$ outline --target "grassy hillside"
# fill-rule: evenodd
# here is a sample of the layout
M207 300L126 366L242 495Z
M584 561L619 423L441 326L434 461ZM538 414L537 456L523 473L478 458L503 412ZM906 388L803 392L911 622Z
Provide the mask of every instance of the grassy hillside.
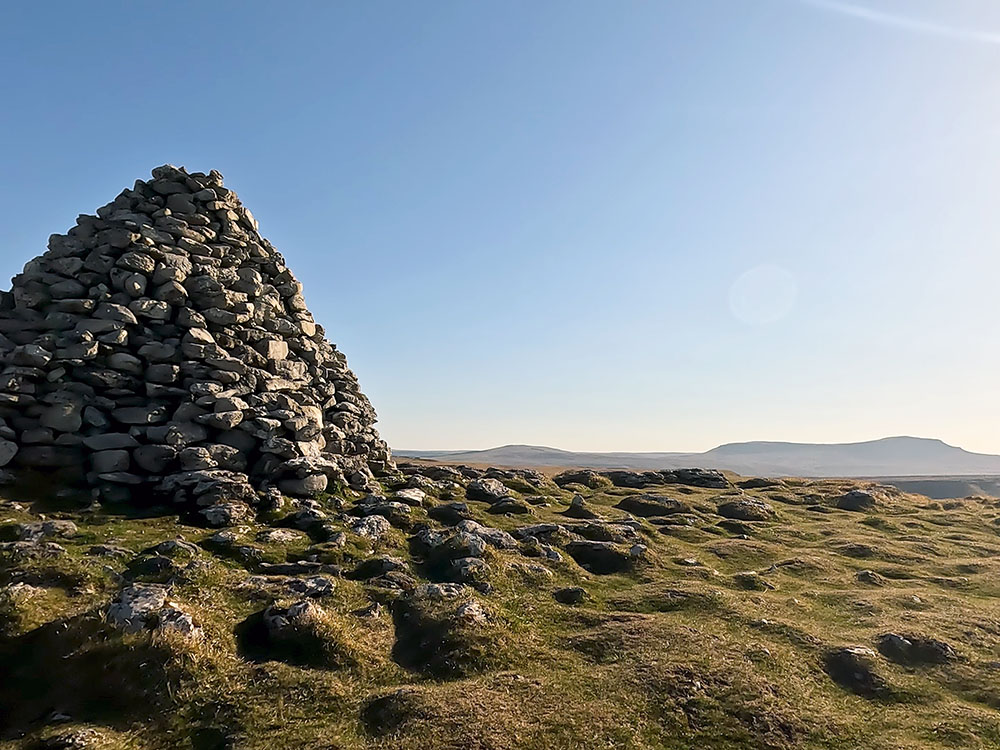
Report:
M189 748L306 749L737 748L992 748L1000 746L1000 545L997 501L976 498L946 503L875 487L873 509L838 510L838 499L857 485L835 481L752 482L723 489L681 485L627 489L591 475L563 488L540 476L507 474L504 481L513 499L498 506L465 497L464 483L409 478L427 493L402 493L406 509L358 504L362 495L341 490L324 499L323 524L310 523L294 506L226 533L186 525L164 510L129 512L5 498L0 507L0 748ZM165 593L167 603L150 621L122 624L110 602L138 583ZM548 523L507 550L475 540L505 538L492 532L456 533L448 526L462 515L504 532ZM374 543L358 520L360 513L389 517L395 525ZM422 585L458 577L474 585L431 588ZM277 614L288 627L272 632L264 623ZM445 504L466 501L467 512ZM384 492L391 499L404 480Z

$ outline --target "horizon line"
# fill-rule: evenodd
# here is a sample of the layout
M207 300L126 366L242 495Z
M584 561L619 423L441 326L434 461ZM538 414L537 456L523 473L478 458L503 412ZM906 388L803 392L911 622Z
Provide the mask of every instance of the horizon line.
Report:
M692 455L703 454L724 446L754 444L828 446L850 446L904 439L908 440L938 442L947 447L954 448L970 453L978 453L947 442L939 438L908 435L891 435L873 439L836 442L820 442L785 440L751 440L723 442L703 451L679 450L575 450L546 445L523 443L506 443L485 448L399 448L389 447L395 453L419 452L448 453L473 453L514 447L552 450L570 453L609 454L677 454ZM1000 455L989 453L981 453L978 455Z

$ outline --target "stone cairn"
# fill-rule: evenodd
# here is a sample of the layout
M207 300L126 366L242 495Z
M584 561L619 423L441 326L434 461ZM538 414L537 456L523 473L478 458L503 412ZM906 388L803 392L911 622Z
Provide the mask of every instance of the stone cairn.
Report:
M281 493L305 498L320 494L335 480L363 490L374 476L392 470L389 450L373 428L376 415L341 353L328 341L307 308L301 287L278 252L259 234L257 222L215 171L205 175L167 165L153 170L151 181L138 181L93 216L83 215L66 235L52 235L45 254L29 262L0 299L0 465L11 479L24 474L46 474L87 487L102 501L133 501L146 497L171 499L219 526L239 520L256 507L277 502Z

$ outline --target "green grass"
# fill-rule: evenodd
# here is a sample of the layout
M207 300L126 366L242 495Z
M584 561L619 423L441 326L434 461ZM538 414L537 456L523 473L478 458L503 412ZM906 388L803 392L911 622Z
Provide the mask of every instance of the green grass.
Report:
M0 502L0 525L38 520L37 512L78 523L79 536L57 540L66 554L34 560L0 552L0 749L34 747L57 735L83 732L90 747L167 749L232 746L249 750L436 748L495 750L573 748L700 749L1000 748L1000 545L997 501L983 498L945 504L891 491L875 513L819 512L853 483L798 480L745 493L771 502L777 514L772 521L742 525L745 536L717 525L721 491L671 485L647 490L681 499L693 509L693 525L663 527L643 520L639 533L649 561L628 573L594 576L565 556L561 563L490 550L486 557L491 594L477 595L490 615L489 625L468 632L448 626L447 614L431 610L417 614L443 651L421 660L399 646L391 604L376 618L355 614L373 601L391 598L363 582L337 578L334 595L319 601L326 614L306 635L306 652L247 648L246 630L275 597L247 585L254 564L207 548L173 560L171 598L193 614L205 633L197 642L145 633L121 634L103 622L102 612L118 588L130 558L89 555L91 545L114 545L136 553L169 538L199 543L213 532L184 525L175 515L77 510ZM876 656L876 670L892 690L875 701L836 685L824 670L824 655L830 647L867 646L886 631L935 638L953 645L959 659L940 665L904 666ZM308 538L282 543L259 542L260 523L240 530L240 542L259 548L266 563L311 558L349 567L372 553L409 557L405 534L398 532L376 547L350 534L345 546L316 545ZM536 522L572 522L560 515L574 493L547 483L541 490L512 482L520 493L548 495L551 503L522 516L494 516L480 503L470 502L476 521L506 530ZM607 521L625 517L614 505L634 490L573 488ZM555 602L553 590L582 585L589 597L575 608ZM881 585L858 581L861 569L883 576ZM739 575L750 570L769 586L749 586ZM425 509L413 509L414 522L426 521ZM53 710L67 717L53 723Z

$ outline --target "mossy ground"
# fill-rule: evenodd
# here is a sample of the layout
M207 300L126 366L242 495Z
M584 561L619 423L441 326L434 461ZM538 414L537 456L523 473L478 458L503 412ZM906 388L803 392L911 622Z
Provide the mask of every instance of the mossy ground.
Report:
M93 544L114 545L137 553L160 541L181 537L196 543L212 534L163 513L121 514L6 502L0 507L0 524L38 520L38 512L78 523L79 535L58 541L67 554L39 560L0 555L0 719L3 749L42 746L50 736L86 730L91 747L122 748L372 749L769 748L1000 748L1000 508L986 498L945 503L889 492L874 513L836 511L833 500L854 482L793 480L743 493L769 501L777 515L768 522L721 525L715 509L731 491L673 485L646 489L685 501L691 508L690 525L641 523L649 560L628 574L592 575L567 557L557 563L489 549L487 557L492 592L481 598L504 626L470 676L434 677L396 663L393 617L356 614L383 594L358 581L338 578L333 596L320 600L345 659L312 667L246 653L239 628L271 602L246 586L251 573L239 559L202 550L185 562L170 597L196 616L205 633L197 642L143 633L121 634L104 623L102 614L130 560L87 554ZM957 658L941 665L900 666L878 656L877 669L891 689L877 700L856 695L833 682L823 668L826 650L842 646L873 646L886 631L938 638L954 647ZM536 521L561 522L572 492L549 483L530 492L551 497L528 516L497 516L471 501L477 521L507 530ZM240 533L271 562L300 559L312 540L267 544L254 540L264 525ZM608 520L624 517L613 505L636 490L578 488L594 511ZM334 554L347 566L374 551L363 539L353 537ZM551 592L576 584L586 589L588 598L577 607L557 603ZM376 552L408 558L406 535L396 531ZM858 579L860 570L874 571L873 584ZM767 585L747 585L747 570Z

